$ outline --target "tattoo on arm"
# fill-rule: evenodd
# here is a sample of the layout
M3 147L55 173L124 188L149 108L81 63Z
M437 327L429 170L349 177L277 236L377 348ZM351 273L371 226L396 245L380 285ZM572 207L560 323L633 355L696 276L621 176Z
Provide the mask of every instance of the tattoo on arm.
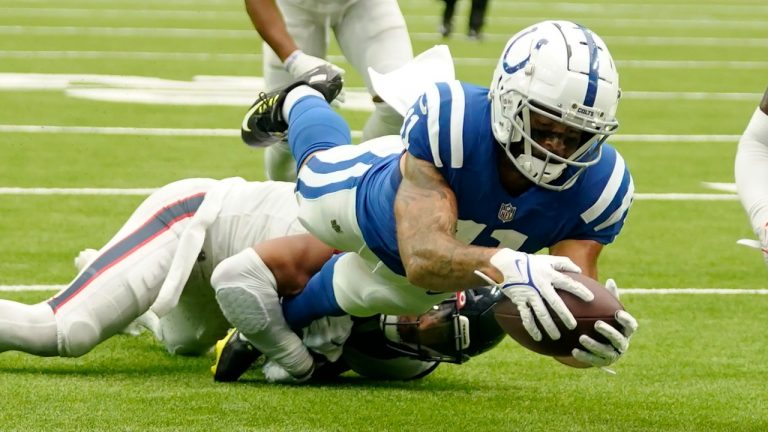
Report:
M395 201L395 215L397 223L397 235L401 258L410 282L428 289L444 291L456 291L464 288L482 285L473 273L474 269L485 269L495 249L464 245L455 238L457 227L457 202L454 194L436 168L431 164L406 154L403 179Z

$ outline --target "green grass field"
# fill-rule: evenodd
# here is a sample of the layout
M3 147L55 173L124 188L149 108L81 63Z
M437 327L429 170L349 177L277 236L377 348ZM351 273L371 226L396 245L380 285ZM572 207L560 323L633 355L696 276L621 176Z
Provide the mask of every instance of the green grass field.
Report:
M621 299L641 323L628 354L616 367L618 375L567 368L518 347L512 340L462 366L444 365L419 382L381 383L346 374L339 383L299 387L267 385L256 371L236 385L214 384L208 370L213 358L172 358L150 336L116 336L79 359L43 359L17 353L0 353L0 430L341 430L500 431L768 431L768 351L764 338L767 295L630 294ZM765 267L758 253L736 245L735 239L753 236L739 202L727 193L708 190L701 182L731 183L736 143L768 82L768 7L763 0L633 0L617 3L605 0L539 1L491 0L484 41L477 43L464 38L468 2L462 0L450 44L460 79L486 85L506 39L520 29L542 19L571 19L592 28L606 40L619 67L624 98L618 111L622 129L614 142L632 171L638 195L622 235L601 256L601 278L614 277L623 288L767 288ZM121 89L106 75L120 75L190 82L201 76L248 78L261 75L261 42L239 2L219 0L114 1L84 0L0 0L0 188L153 188L183 177L241 177L263 180L262 153L242 145L236 131L247 104L147 104L84 98L88 91ZM65 285L74 274L72 259L82 248L101 246L121 225L143 196L33 195L3 190L0 200L0 297L32 303L48 298L53 291L8 291L12 285ZM400 1L417 53L443 41L436 32L442 3L435 0ZM725 200L692 199L662 200L647 194L728 194ZM362 128L367 112L342 110L354 131ZM362 87L362 79L342 60L349 88ZM189 137L172 131L204 128L215 132ZM62 74L100 76L61 84ZM170 135L153 135L149 128L172 128Z

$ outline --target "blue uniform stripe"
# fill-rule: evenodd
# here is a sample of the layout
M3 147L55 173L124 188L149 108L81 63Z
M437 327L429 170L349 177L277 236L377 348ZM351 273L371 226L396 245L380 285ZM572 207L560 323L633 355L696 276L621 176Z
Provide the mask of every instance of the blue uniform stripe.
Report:
M452 95L450 87L447 83L438 83L437 86L440 97L440 101L439 123L440 127L438 140L441 160L451 160L450 150L451 134L451 116L453 115L452 108Z
M311 159L307 162L306 167L312 174L307 173L300 176L297 182L297 190L305 199L316 199L325 195L343 190L351 189L357 186L361 179L367 169L364 167L358 170L354 169L357 164L367 165L369 169L374 163L383 157L370 152L366 152L349 159L332 162L323 161L319 156ZM349 176L340 180L333 181L334 177L345 170L349 170ZM314 185L310 185L307 181L311 178ZM351 174L356 171L358 174Z
M370 152L366 152L352 158L333 162L322 161L320 157L315 157L309 160L306 164L309 170L317 174L329 174L345 170L353 167L359 163L366 164L370 164L381 157Z
M352 189L358 185L359 181L359 177L351 177L341 181L317 187L313 187L309 186L300 179L298 181L297 189L304 199L316 199L328 194L344 190Z
M599 74L599 57L598 48L590 31L583 27L579 27L585 35L590 58L589 63L588 83L584 101L584 105L591 107L593 107L595 102L598 88Z
M203 201L205 194L199 193L176 202L169 206L165 207L154 215L143 225L103 253L80 274L65 290L49 300L48 303L55 313L63 305L98 278L102 273L123 260L133 252L169 229L178 221L191 216L195 213Z

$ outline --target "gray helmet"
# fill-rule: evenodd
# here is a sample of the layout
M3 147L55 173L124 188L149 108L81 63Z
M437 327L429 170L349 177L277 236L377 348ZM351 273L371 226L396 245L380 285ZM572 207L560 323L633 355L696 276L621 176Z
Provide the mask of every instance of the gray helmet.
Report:
M387 347L415 359L441 362L462 363L496 346L506 334L496 321L492 307L505 296L498 289L476 288L463 291L435 306L429 311L419 316L404 316L382 315L380 320Z

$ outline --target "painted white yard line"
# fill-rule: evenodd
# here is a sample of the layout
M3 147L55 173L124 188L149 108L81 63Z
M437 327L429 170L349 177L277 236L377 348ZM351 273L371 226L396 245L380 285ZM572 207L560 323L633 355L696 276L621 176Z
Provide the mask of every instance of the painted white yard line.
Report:
M503 10L513 11L546 9L573 13L583 12L612 14L621 13L635 14L644 12L652 13L658 16L664 16L664 11L683 11L692 12L757 14L768 11L767 7L751 4L728 4L668 3L663 4L627 3L593 3L559 2L542 4L537 2L519 2L500 2L493 6L496 11ZM120 16L135 13L147 14L146 10L106 8L87 8L77 7L61 8L43 7L37 8L15 7L0 8L0 12L11 14L37 14L54 14L65 15L82 13L101 14ZM214 4L223 5L228 5L233 2L226 0L213 1L207 0L175 0L173 1L163 1L164 5L177 5L192 4L202 6ZM180 16L196 17L199 7L195 11L167 9L157 9L153 7L151 11L153 16L157 13L169 13L178 12ZM406 5L412 9L424 7L431 11L435 9L431 1L417 2L411 1ZM211 10L200 10L205 13L218 12L238 13L240 17L244 12ZM28 4L42 2L39 0L24 0ZM95 4L102 6L105 4L92 0ZM89 3L86 1L80 0L79 3ZM410 13L410 8L405 10Z
M719 47L768 47L768 38L730 37L688 36L616 36L608 34L601 36L610 47L619 45L642 46L696 46ZM428 41L436 41L440 40L440 36L435 33L421 33L416 32L410 34L413 40ZM484 38L488 41L501 43L508 40L511 35L505 34L485 33Z
M153 188L137 188L133 189L129 188L52 188L32 187L28 188L20 187L0 187L0 195L148 195L157 189ZM738 200L738 196L734 194L681 193L637 193L633 196L635 200L651 201L734 201Z
M768 295L768 289L739 289L717 288L629 288L620 290L621 295L627 294L638 295Z
M0 292L24 292L31 291L59 291L67 286L65 285L0 285Z
M191 136L214 137L231 137L240 135L239 130L233 129L178 128L152 128L77 126L31 125L0 125L0 133L28 133L57 134L65 133L70 134L120 135L141 136ZM715 142L734 143L739 140L740 135L682 135L662 134L656 135L620 134L609 138L610 142ZM360 138L363 131L352 131L352 138Z
M16 50L0 50L0 58L36 59L111 59L153 61L161 60L166 61L187 61L258 62L262 62L262 55L258 53L213 53L191 52L171 52L121 51L48 51ZM619 67L624 68L659 69L758 69L763 70L768 68L768 61L708 60L629 60L615 60ZM453 62L457 65L468 66L495 66L497 59L491 58L456 57ZM348 61L345 57L337 55L329 55L329 60L337 64L348 65Z
M741 135L686 135L664 134L618 134L609 138L607 142L693 142L697 143L706 142L713 142L736 143L740 139Z
M609 3L613 7L635 10L641 7L655 12L659 8L680 8L691 9L695 11L724 12L730 12L737 9L744 9L746 13L768 9L751 3L724 2L724 4L709 5L696 3L679 3L649 4L640 1L636 2ZM580 9L589 10L602 9L607 7L606 3L558 2L545 4L545 6L573 11ZM200 7L212 5L230 6L234 3L230 0L164 0L161 4L178 6L191 5L196 5ZM494 9L512 9L516 10L521 8L542 9L542 3L531 1L527 2L515 2L511 3L501 2L497 5L494 5ZM433 0L410 0L407 5L434 9ZM103 0L77 0L77 4L93 4L101 8L105 4ZM42 4L47 6L51 4L50 0L24 0L24 4ZM140 6L145 3L157 6L157 2L145 0L132 2Z
M37 26L1 25L0 34L12 35L59 36L73 35L84 36L115 37L174 37L185 38L196 37L232 39L250 38L257 39L258 35L255 31L248 29L239 30L233 29L158 28L78 26ZM745 47L768 47L768 38L726 37L707 37L621 36L604 35L603 39L610 45L621 45L706 46L726 47L730 46ZM411 33L412 39L435 41L440 39L438 33ZM487 33L486 39L494 41L507 41L510 34L493 34Z
M263 56L258 53L224 53L160 52L122 51L34 51L12 50L0 50L0 58L35 59L121 59L154 61L158 60L177 61L225 61L232 62L255 61L261 62ZM342 59L344 57L336 56Z
M190 129L178 128L144 128L122 127L103 127L36 125L0 125L0 133L31 133L54 134L85 134L108 135L147 136L188 136L211 137L240 137L240 131L236 129L214 129L194 128ZM351 133L352 138L359 139L362 135L362 131L353 130Z
M634 193L634 200L655 201L739 201L738 195L734 194L717 194L695 193Z
M60 90L73 97L104 101L169 105L226 106L248 106L256 95L265 88L263 78L254 76L196 76L189 80L175 80L149 76L93 74L17 73L0 73L0 91ZM623 93L624 99L657 100L674 100L711 101L715 100L738 101L759 101L763 93L707 92L628 91ZM350 87L346 89L346 99L341 108L362 111L373 111L373 105L366 89Z
M718 60L615 60L619 68L663 69L716 69L720 68L739 69L759 69L763 70L768 69L768 61L740 61Z
M0 133L15 133L74 134L120 135L139 136L190 136L213 137L229 137L240 136L240 131L236 129L214 129L196 128L192 129L170 128L144 128L122 127L104 127L70 126L34 125L0 125Z
M56 7L0 7L0 16L12 17L42 17L71 18L75 17L110 18L145 18L149 15L152 19L192 19L196 20L211 19L217 19L242 20L245 15L245 11L223 10L201 10L197 8L193 10L165 9L152 8L151 12L142 8L127 9L113 8L82 8L70 7L66 8Z
M654 29L670 27L675 29L682 28L700 29L704 28L713 29L765 29L765 19L754 19L704 18L698 17L686 18L628 17L599 17L592 15L589 18L573 18L589 27L602 29L636 27L643 29L654 28ZM504 25L522 28L536 22L552 19L552 16L494 16L491 21L496 25ZM420 24L431 24L436 25L443 18L438 15L426 15L409 16L405 17L409 23L416 22ZM460 31L455 37L462 38Z
M0 187L0 195L92 195L117 196L147 196L157 190L157 188L29 188L7 187Z
M582 3L560 2L551 3L531 2L500 2L493 4L494 10L503 10L511 12L522 9L540 10L544 8L571 13L597 13L610 14L625 13L630 14L647 13L662 17L675 12L694 14L722 13L731 15L737 13L753 16L768 12L768 7L764 5L730 3L729 1L724 1L720 4L703 4L699 2L689 3L644 3L640 2L634 3L630 2L622 3Z
M621 290L621 295L721 295L768 295L768 289L739 289L717 288L626 288ZM65 285L0 285L0 292L21 292L44 291L59 291L67 286Z
M622 98L649 100L689 100L708 101L715 100L738 101L745 101L754 100L757 102L763 93L747 93L725 92L669 92L647 91L628 91L622 93Z
M591 16L585 23L590 26L611 27L620 27L635 26L660 28L658 27L723 28L734 28L738 29L751 28L764 28L764 20L758 19L751 20L742 18L732 19L721 17L717 19L697 17L685 18L672 18L666 19L642 17L636 18L619 17L607 18ZM2 7L0 11L0 16L13 17L47 17L134 18L142 18L147 16L147 11L143 9L62 8L20 7ZM202 10L198 7L193 10L161 9L152 8L151 15L152 19L191 19L242 20L244 13L240 11L226 10ZM552 18L543 16L538 17L530 16L519 17L501 16L493 16L493 22L498 25L524 25ZM416 15L408 14L406 18L409 22L436 23L441 17L436 14L424 14ZM519 11L520 5L515 2L515 10ZM600 11L606 6L602 5Z

